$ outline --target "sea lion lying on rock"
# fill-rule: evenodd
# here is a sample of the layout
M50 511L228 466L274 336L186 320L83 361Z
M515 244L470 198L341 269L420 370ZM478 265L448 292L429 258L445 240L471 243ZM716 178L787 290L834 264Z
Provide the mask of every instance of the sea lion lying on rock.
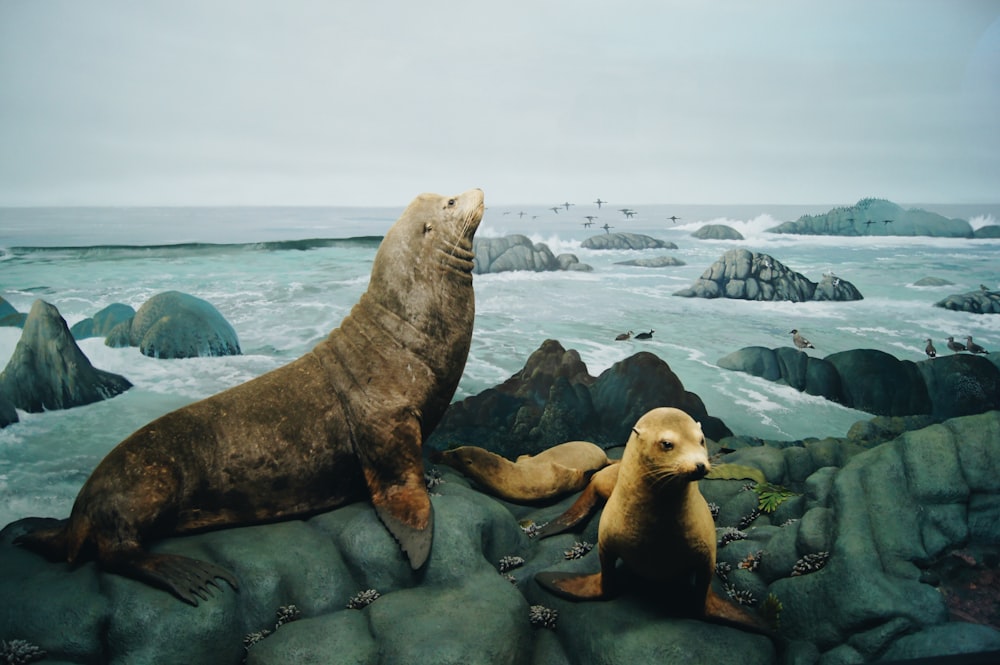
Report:
M612 463L603 448L587 441L570 441L552 447L535 455L521 455L513 462L488 450L474 446L461 446L432 455L432 461L449 466L475 481L482 489L500 498L514 502L532 502L545 500L581 490L586 486L593 472Z
M103 459L81 489L68 522L18 537L17 543L51 558L72 563L92 556L103 569L166 589L193 605L206 596L218 577L237 588L235 577L218 566L173 554L148 552L146 543L177 534L298 517L370 498L380 518L399 543L414 569L423 565L430 551L433 522L432 508L424 480L421 447L451 401L466 362L473 328L474 311L472 239L483 215L483 192L475 188L457 196L421 195L412 202L386 234L375 256L368 288L340 326L306 355L273 371L156 419L126 438Z
M615 473L614 485L600 519L597 545L601 570L593 575L544 572L536 575L535 580L550 592L569 600L601 600L611 598L621 592L623 572L616 565L620 558L628 571L646 583L685 591L680 596L690 599L691 607L681 608L694 616L736 624L761 632L768 632L760 620L716 595L710 586L716 563L716 535L714 519L696 483L711 470L701 425L680 409L663 407L649 411L638 420L628 441L620 464L605 471L601 482L605 491Z

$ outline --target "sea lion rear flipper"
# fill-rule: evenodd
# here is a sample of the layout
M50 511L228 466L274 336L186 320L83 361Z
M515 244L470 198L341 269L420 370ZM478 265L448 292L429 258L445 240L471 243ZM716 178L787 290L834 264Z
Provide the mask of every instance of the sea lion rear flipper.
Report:
M538 530L534 537L540 539L562 533L574 527L585 519L608 499L617 479L618 469L617 465L607 467L593 474L590 481L575 502L562 514Z
M710 621L739 628L767 636L773 638L773 631L761 618L722 598L709 588L706 596L704 610L704 618Z
M103 568L166 590L189 604L198 606L198 599L207 600L211 594L209 585L222 589L215 579L223 579L237 592L240 588L234 576L223 568L207 562L175 554L136 551L117 556L113 560L101 563Z
M602 573L586 574L546 572L542 572L535 575L535 580L545 589L557 596L571 601L588 600L595 600L604 598Z
M422 439L419 420L412 414L398 422L386 440L374 445L358 445L358 452L373 505L380 519L407 555L412 569L416 570L426 562L430 552L433 530L433 512L426 486L421 449Z

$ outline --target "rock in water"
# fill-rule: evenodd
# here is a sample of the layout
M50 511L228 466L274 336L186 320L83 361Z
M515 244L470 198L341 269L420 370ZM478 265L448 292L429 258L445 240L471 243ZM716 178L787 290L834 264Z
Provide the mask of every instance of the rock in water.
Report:
M0 391L18 408L31 412L74 407L113 397L130 388L132 384L122 376L94 368L73 340L66 323L54 306L38 299L32 306L19 341L10 360L0 376Z
M206 301L191 295L175 291L168 291L156 295L143 304L133 318L118 325L107 335L106 344L115 347L126 346L137 346L144 355L164 359L216 356L240 355L241 351L236 332L215 307Z
M119 303L113 303L96 313L93 317L82 320L72 326L71 332L76 340L92 337L105 337L118 325L133 318L136 312L130 305Z

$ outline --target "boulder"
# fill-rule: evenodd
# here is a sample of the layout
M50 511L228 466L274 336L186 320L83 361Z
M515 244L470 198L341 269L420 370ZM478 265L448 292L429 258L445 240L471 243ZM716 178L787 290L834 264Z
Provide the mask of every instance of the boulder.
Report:
M114 303L99 311L92 317L79 321L69 329L75 339L83 339L93 337L105 337L118 325L133 318L136 312L130 305L119 303Z
M744 236L735 229L727 225L719 224L709 224L703 226L691 234L694 237L699 239L722 240L744 240Z
M919 209L905 210L899 205L883 199L865 198L853 206L835 208L822 215L804 215L794 222L786 222L769 230L768 232L813 235L871 236L901 235L906 236L925 236L970 238L974 236L971 225L965 220L947 218L939 214Z
M995 353L979 356L960 354L919 361L900 360L882 351L871 349L856 349L833 354L822 359L809 356L804 352L788 347L773 349L755 346L743 348L718 360L718 367L745 372L773 381L780 382L853 408L884 416L929 415L941 419L974 414L1000 408L1000 354Z
M676 244L651 237L647 235L621 232L593 236L584 240L581 244L584 249L599 250L633 250L656 249L677 249Z
M241 354L239 342L235 331L216 308L206 301L191 295L175 291L167 291L154 296L144 303L133 317L113 327L105 339L106 344L113 347L137 346L144 355L163 359L235 355Z
M515 271L531 271L536 272L562 270L573 270L588 271L592 268L585 264L581 264L574 254L562 254L556 257L545 243L534 243L526 236L517 234L504 237L494 238L486 237L474 239L474 273L479 274Z
M17 314L17 310L4 298L0 295L0 320L10 315Z
M796 302L815 300L832 300L845 301L862 299L860 292L849 282L833 275L825 275L821 284L814 283L801 274L787 267L772 256L743 249L733 249L724 253L722 257L710 266L691 287L674 293L674 296L712 298L723 297L727 298L760 301L773 301L780 300Z
M673 267L687 265L684 261L671 256L661 256L659 257L634 259L615 263L615 265L635 266L640 267L652 268Z
M75 343L65 321L54 306L41 300L36 300L29 313L20 338L6 367L0 374L0 393L17 408L30 412L69 408L91 403L118 395L133 386L125 377L95 368Z
M683 409L702 423L707 437L716 439L732 434L722 421L709 415L700 397L685 390L680 380L660 358L649 352L640 352L615 364L597 377L590 375L578 352L566 349L555 340L546 340L527 360L524 367L503 383L451 405L425 446L431 449L443 450L456 445L476 445L510 458L523 454L535 454L553 445L572 440L588 440L604 445L619 445L624 442L638 417L656 406L673 406Z
M952 285L954 283L944 278L929 276L920 279L914 282L913 286L922 287L932 287Z
M966 293L950 295L934 304L936 307L978 314L1000 314L1000 291L979 289L979 290Z
M991 239L1000 238L1000 225L992 224L975 229L973 236L978 239L983 238L987 238Z
M0 393L0 429L19 421L15 405L4 394Z

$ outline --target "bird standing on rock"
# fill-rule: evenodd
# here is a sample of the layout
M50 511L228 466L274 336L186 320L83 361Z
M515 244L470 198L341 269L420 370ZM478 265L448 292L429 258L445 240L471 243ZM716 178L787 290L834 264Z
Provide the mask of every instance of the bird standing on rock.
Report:
M948 349L955 353L965 351L967 350L964 344L959 342L955 342L953 337L949 336L947 339L947 345Z
M800 349L809 348L815 348L813 344L808 340L801 335L797 329L794 329L789 332L793 335L793 342L796 347Z
M926 355L931 358L935 358L937 354L936 350L932 343L932 339L926 339L927 344L925 350Z
M974 354L986 354L987 352L983 347L973 342L973 338L971 336L967 336L966 350Z

